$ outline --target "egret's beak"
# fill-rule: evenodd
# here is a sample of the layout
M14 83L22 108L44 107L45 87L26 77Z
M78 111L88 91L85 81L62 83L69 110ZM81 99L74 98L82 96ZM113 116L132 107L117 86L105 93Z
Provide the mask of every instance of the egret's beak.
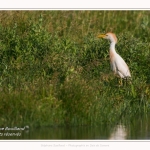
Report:
M100 34L96 37L99 38L103 38L107 35L103 34Z

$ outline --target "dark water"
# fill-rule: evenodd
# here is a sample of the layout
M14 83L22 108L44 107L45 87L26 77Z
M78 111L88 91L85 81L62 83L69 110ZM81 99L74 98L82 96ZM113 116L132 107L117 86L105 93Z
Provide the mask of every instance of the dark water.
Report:
M20 129L22 128L16 127L18 128L12 128L15 130L9 130L9 126L6 130L6 126L4 129L0 128L0 139L29 139L33 140L37 139L41 139L52 140L50 139L57 140L70 140L68 139L74 140L78 140L82 139L87 140L85 139L93 140L91 139L104 140L109 140L107 139L114 140L123 140L127 139L132 140L149 140L150 138L150 115L143 117L137 116L129 121L128 122L124 121L124 123L118 123L115 125L103 125L95 127L81 126L83 127L56 127L54 128L50 127L42 128L38 128L34 129L29 127L29 129L27 129L27 127Z

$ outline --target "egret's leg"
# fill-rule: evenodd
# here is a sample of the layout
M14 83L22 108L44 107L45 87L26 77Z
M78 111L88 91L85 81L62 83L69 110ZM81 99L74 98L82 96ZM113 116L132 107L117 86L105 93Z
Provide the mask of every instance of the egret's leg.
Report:
M121 87L123 85L122 78L120 78L120 83L119 81L120 85Z

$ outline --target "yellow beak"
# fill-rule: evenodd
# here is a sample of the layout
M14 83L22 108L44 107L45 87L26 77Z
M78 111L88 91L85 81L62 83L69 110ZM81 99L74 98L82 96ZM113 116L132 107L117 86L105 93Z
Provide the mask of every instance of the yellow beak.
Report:
M96 37L99 38L103 38L107 35L103 34L100 34Z

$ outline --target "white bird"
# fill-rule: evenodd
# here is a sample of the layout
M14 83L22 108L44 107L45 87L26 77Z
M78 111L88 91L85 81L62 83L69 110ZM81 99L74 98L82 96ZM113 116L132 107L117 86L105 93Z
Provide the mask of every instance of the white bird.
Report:
M121 56L116 52L115 48L116 42L117 44L117 39L115 34L113 33L109 33L105 34L102 34L98 35L98 38L102 38L107 39L110 41L110 50L109 48L110 62L111 68L114 73L119 75L122 79L123 78L131 77L130 71L128 66Z

